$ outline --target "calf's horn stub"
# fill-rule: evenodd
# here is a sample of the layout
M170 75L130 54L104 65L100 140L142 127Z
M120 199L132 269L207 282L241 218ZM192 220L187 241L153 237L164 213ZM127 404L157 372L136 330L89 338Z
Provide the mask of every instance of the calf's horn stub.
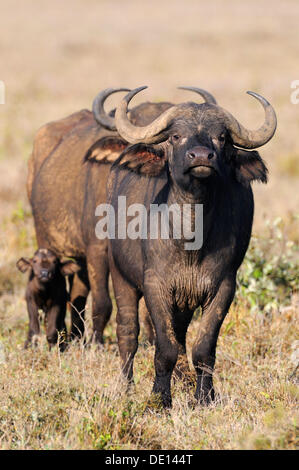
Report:
M235 145L245 149L252 149L260 147L267 143L273 136L275 132L277 124L277 120L275 112L272 106L265 98L258 94L250 91L246 92L257 99L263 106L265 113L265 117L263 125L258 129L254 131L244 128L228 111L221 109L224 114L224 119L233 141Z
M118 88L114 89L112 88L107 88L99 93L93 100L92 109L95 119L98 123L104 127L109 130L116 130L115 122L113 118L107 114L104 109L104 103L107 98L112 94L119 92L129 92L130 90L126 88Z
M192 91L198 94L203 98L206 103L213 104L217 104L217 102L214 97L210 93L203 89L195 87L188 87L182 86L184 87L178 87L178 89L186 90L188 91Z

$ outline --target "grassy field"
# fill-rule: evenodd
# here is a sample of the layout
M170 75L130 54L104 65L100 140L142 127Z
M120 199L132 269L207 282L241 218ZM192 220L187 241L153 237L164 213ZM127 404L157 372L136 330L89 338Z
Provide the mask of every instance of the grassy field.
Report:
M57 0L25 1L2 1L0 38L1 66L0 78L6 85L6 105L0 105L0 374L0 449L295 449L298 445L298 383L295 371L299 357L298 325L299 305L298 293L299 191L299 105L290 104L291 82L298 79L299 32L298 27L299 4L296 0L274 1L270 3L266 1L239 2L179 0L160 2L77 0L62 3ZM19 256L31 256L35 246L33 224L25 189L27 160L30 154L34 134L41 125L82 108L90 108L95 93L108 86L126 86L131 88L145 84L151 86L140 99L184 101L193 96L175 88L180 85L191 85L205 88L246 126L256 128L264 119L259 105L244 92L251 90L264 95L273 105L277 113L278 127L275 137L260 151L270 170L269 185L254 185L256 207L253 241L239 276L239 287L236 299L222 327L218 345L215 378L217 396L216 403L207 408L197 407L178 381L173 386L173 408L169 413L148 404L153 380L153 347L147 345L142 333L135 369L136 389L127 397L120 375L115 330L115 310L106 332L106 345L103 352L73 344L63 355L55 349L49 353L44 343L35 351L23 351L27 326L27 316L24 295L26 277L17 271L15 264ZM188 335L189 350L195 337L200 316L192 321ZM89 329L90 304L86 316ZM116 96L109 101L111 106L117 102Z

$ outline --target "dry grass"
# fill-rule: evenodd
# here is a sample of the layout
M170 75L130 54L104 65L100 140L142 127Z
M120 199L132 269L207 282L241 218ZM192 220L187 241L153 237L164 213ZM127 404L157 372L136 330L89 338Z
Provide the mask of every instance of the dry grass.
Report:
M215 378L217 397L216 403L205 409L191 404L191 390L188 394L179 382L173 385L174 404L171 412L165 412L157 405L147 407L153 380L153 348L142 343L136 358L135 372L136 388L127 396L119 371L119 361L116 351L114 323L108 330L105 349L100 352L94 348L87 350L80 345L73 345L62 356L57 349L48 353L45 343L37 351L22 351L25 330L24 313L25 307L18 295L11 299L12 303L1 330L2 358L0 369L1 390L0 399L0 446L5 449L236 449L294 449L298 443L298 415L295 410L298 405L298 389L290 376L294 369L291 346L297 338L294 324L298 319L298 310L277 312L269 322L259 314L253 315L239 307L232 311L223 326L218 348ZM188 339L189 346L195 337L198 319L191 324Z
M0 105L0 210L1 224L0 247L0 362L0 447L10 449L78 449L82 448L167 449L259 449L270 448L294 449L298 443L298 417L295 410L299 392L294 377L289 379L294 367L292 346L296 347L298 310L277 308L269 318L259 311L253 313L241 302L231 311L221 331L215 379L218 398L214 405L206 409L189 406L190 397L177 382L174 386L174 405L170 413L147 406L153 378L153 348L141 344L136 361L136 391L127 397L119 373L114 319L107 329L107 345L103 351L84 350L82 345L72 346L63 356L56 350L49 352L44 344L38 351L22 351L27 321L24 299L25 277L16 271L15 263L19 256L31 254L35 245L33 227L25 191L26 165L35 131L44 123L89 106L98 90L110 86L136 86L147 84L151 87L140 99L187 101L189 94L175 89L180 84L200 86L212 92L222 106L229 110L246 126L257 127L263 118L259 106L243 92L249 89L265 95L277 110L278 126L276 137L260 151L270 169L270 184L254 187L256 204L255 233L263 232L265 215L271 219L278 216L286 221L286 236L299 242L298 220L292 217L298 211L299 107L290 103L291 82L299 77L295 75L299 52L298 18L299 6L297 0L271 1L271 12L267 0L247 2L216 0L212 2L193 0L160 2L73 0L71 5L57 0L25 1L10 0L3 2L1 13L2 22L0 36L2 69L0 79L6 83L6 105ZM188 342L192 342L197 330L197 319L190 327Z

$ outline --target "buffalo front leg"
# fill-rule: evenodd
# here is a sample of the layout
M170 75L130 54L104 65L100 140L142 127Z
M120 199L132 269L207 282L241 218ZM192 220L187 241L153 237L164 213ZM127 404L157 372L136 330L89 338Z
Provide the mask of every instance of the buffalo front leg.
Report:
M74 274L70 280L70 293L71 315L71 339L81 338L84 336L85 326L84 322L85 312L85 307L87 298L89 291L89 283L86 269L82 268L80 272Z
M26 349L29 347L32 342L33 337L38 337L40 334L40 322L39 318L38 307L36 303L31 295L27 295L26 297L27 307L29 319L29 326L27 338L25 342L24 347Z
M107 244L98 242L98 244L93 245L88 248L87 259L87 265L88 275L92 296L92 309L93 331L93 340L99 344L103 344L103 335L104 329L111 316L112 308L112 304L109 293L109 287L108 283L109 277L109 268L108 261Z
M117 324L117 335L119 351L122 365L122 371L129 384L133 384L133 365L134 359L138 346L139 327L138 312L138 304L141 294L126 281L116 267L110 255L110 266L113 285L117 306L117 314L116 318Z
M154 345L155 336L153 324L147 308L145 303L144 298L141 298L139 302L139 306L138 306L140 322L143 326L145 332L145 336L150 345Z
M152 273L148 273L145 278L145 290L144 294L146 303L154 325L155 331L155 378L152 393L161 399L162 405L167 408L171 407L172 403L171 392L171 377L179 355L183 346L179 343L174 326L174 314L171 297L160 279L156 278Z
M59 347L62 352L65 348L66 330L65 320L66 308L66 298L56 305L53 305L46 315L46 335L48 343L50 349L57 343L58 339L60 340Z
M192 356L193 362L197 375L197 381L195 397L201 404L208 404L214 400L213 373L215 362L216 347L219 333L221 326L233 299L235 291L235 276L223 280L216 294L208 303L203 306L203 313L200 323L200 327L198 335L192 350Z

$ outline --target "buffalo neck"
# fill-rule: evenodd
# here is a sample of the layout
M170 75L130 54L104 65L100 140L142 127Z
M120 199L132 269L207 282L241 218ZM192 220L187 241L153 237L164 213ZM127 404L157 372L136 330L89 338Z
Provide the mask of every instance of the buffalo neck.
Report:
M167 200L168 206L175 204L179 205L181 209L186 205L189 205L191 210L191 230L195 231L195 205L202 205L203 213L203 241L205 241L209 234L212 226L213 215L218 193L217 190L217 183L214 179L212 180L205 179L200 181L198 180L193 183L192 193L183 189L174 182L171 184Z
M215 204L216 197L217 193L217 182L213 180L212 182L207 179L200 181L197 180L190 185L192 187L188 191L182 188L174 182L170 185L170 191L169 189L167 204L170 205L175 203L181 206L185 204L189 204L192 206L196 204L202 204L203 206L204 214L207 215L212 211Z

